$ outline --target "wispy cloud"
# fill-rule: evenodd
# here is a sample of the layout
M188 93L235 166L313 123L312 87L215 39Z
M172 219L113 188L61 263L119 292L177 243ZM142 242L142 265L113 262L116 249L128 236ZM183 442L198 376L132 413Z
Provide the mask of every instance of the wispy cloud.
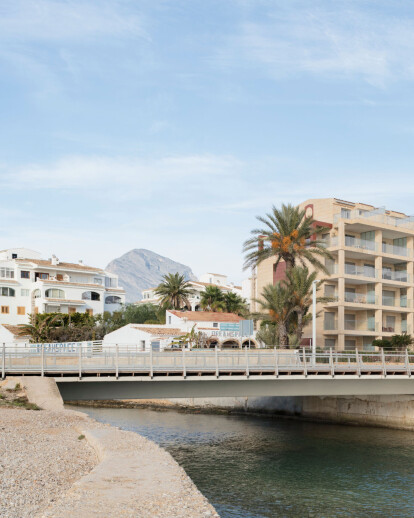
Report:
M218 53L218 60L227 66L240 67L258 67L263 69L274 78L279 78L307 74L336 77L359 78L376 86L382 86L395 78L414 79L414 20L400 12L399 16L391 14L378 3L378 9L374 9L366 2L344 1L311 3L295 0L290 2L265 2L265 15L255 22L251 16L241 22L238 29L223 46Z

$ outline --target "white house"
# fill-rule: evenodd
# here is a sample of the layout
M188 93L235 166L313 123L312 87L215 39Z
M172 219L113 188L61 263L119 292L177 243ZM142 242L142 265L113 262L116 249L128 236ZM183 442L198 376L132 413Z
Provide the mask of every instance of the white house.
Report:
M110 346L118 344L120 346L131 346L132 350L143 351L148 351L152 348L154 350L162 350L170 346L174 338L183 335L182 329L169 327L161 325L133 324L129 324L106 335L103 340L103 346Z
M189 298L190 306L192 311L196 311L200 310L201 293L205 290L207 286L215 286L220 288L224 293L228 292L232 292L242 296L242 287L227 282L227 276L225 275L210 273L206 273L200 277L200 280L196 281L189 281L190 288L192 289L193 293ZM143 290L141 300L135 304L150 303L158 305L160 298L155 293L156 287Z
M80 261L76 263L70 263L62 262L55 256L47 260L43 259L37 251L21 248L14 248L0 251L0 324L23 324L28 322L29 314L36 313L52 312L73 313L80 312L92 315L119 309L125 301L125 294L123 289L118 286L118 279L116 275L98 268L85 265Z
M0 325L0 345L5 344L6 346L12 344L22 344L29 343L30 339L30 336L21 334L21 330L19 326L6 324Z

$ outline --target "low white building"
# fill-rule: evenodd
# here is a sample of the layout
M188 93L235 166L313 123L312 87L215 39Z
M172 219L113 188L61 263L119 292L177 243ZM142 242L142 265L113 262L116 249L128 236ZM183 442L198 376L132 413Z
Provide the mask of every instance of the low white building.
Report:
M171 310L166 312L166 325L129 324L104 336L103 344L107 346L116 344L124 346L132 346L131 350L148 351L151 347L155 350L162 350L169 347L178 338L190 333L193 329L197 332L202 332L206 337L208 347L237 348L248 346L253 347L258 346L254 336L253 325L251 321L246 321L237 315L230 313L196 311L175 311Z
M22 248L14 248L0 251L0 324L10 324L14 325L28 323L30 314L50 312L99 314L105 311L112 312L121 308L125 301L125 291L118 286L118 279L116 275L98 268L85 265L81 262L77 263L70 263L62 262L55 256L48 260L42 259L38 252Z
M13 344L28 344L30 340L30 336L26 335L22 335L21 327L14 325L6 324L0 325L0 348L4 344L7 346Z
M215 286L221 289L224 293L229 292L233 292L243 297L242 287L234 285L233 283L228 283L226 275L207 273L200 277L200 280L196 281L189 281L190 288L194 292L189 296L190 308L193 311L199 311L201 308L200 304L201 300L201 293L209 286ZM160 297L155 294L156 287L143 290L141 300L135 304L150 303L155 305L159 305Z
M131 350L142 351L148 351L152 348L154 350L163 350L171 346L172 341L183 334L181 329L169 327L161 325L133 324L129 324L106 335L103 340L103 346L110 346L116 345L123 346L131 346Z

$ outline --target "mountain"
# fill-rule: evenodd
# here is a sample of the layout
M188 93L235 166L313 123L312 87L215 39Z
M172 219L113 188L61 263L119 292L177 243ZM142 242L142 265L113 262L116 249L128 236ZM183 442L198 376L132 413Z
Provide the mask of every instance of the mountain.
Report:
M142 296L142 290L154 287L160 284L162 278L165 274L178 272L183 275L189 280L197 280L191 269L191 268L168 258L146 249L133 249L120 257L110 262L105 269L118 275L119 279L119 286L124 288L126 292L126 302L135 302L141 300Z

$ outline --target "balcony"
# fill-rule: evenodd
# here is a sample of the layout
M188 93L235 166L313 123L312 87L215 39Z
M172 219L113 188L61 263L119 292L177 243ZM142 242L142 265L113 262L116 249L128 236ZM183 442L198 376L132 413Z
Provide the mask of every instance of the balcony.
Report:
M366 304L371 304L375 305L378 304L378 299L379 298L374 295L368 294L369 295L364 294L356 293L345 292L344 299L345 303Z
M411 308L412 306L412 300L402 299L398 299L391 297L383 296L382 299L382 305L385 306L390 307L407 308Z
M382 275L382 279L384 280L388 280L406 283L411 282L411 278L410 275L408 275L407 271L399 271L383 270Z
M361 219L370 220L374 226L376 224L383 224L400 228L406 228L410 230L414 230L414 217L408 217L398 218L391 216L385 215L385 209L379 209L371 211L366 211L357 209L355 210L350 210L346 215L344 214L338 213L334 215L334 223L338 223L340 219L350 220L355 219Z
M411 252L408 248L404 247L391 245L383 242L382 247L382 251L384 254L393 255L404 257L408 257L411 256Z
M374 241L367 240L350 237L349 236L345 236L345 245L346 247L350 247L361 250L374 251L378 251L378 244Z
M344 326L345 331L357 331L376 332L379 326L374 322L369 321L365 319L360 319L350 320L345 317Z
M345 264L345 275L360 276L371 278L378 278L378 270L377 270L373 267L362 266L350 265Z

